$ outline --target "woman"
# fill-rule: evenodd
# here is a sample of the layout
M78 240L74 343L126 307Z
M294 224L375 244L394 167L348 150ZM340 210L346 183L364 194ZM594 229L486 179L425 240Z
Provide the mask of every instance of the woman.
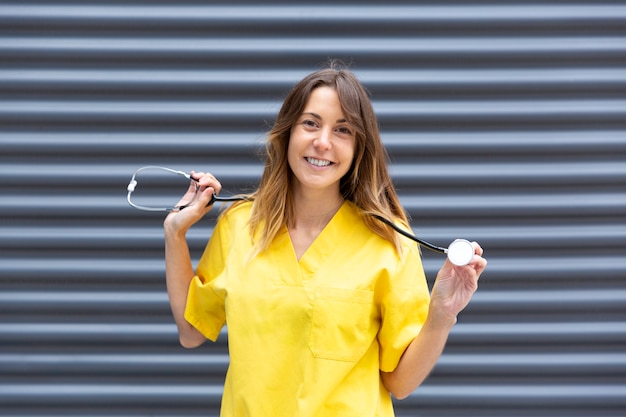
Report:
M211 195L220 191L220 182L209 173L191 173L202 188L197 202L184 210L170 213L164 223L166 250L166 277L171 306L183 347L197 347L207 339L216 340L223 325L228 324L230 362L222 402L221 416L393 416L390 393L400 399L409 395L427 377L441 353L458 314L468 303L486 266L480 246L474 242L475 256L469 265L460 267L444 262L430 295L416 244L398 234L371 214L389 218L408 230L408 223L386 169L386 156L368 94L351 72L333 66L307 76L290 91L268 136L265 169L258 189L247 201L233 205L221 215L204 253L194 273L185 236L188 229L208 212ZM194 197L195 187L191 187L182 202Z

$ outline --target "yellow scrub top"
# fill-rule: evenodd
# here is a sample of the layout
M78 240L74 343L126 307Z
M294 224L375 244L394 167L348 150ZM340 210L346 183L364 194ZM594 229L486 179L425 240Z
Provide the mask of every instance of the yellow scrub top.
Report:
M293 416L304 417L359 416L394 416L390 395L381 382L379 370L389 372L394 370L404 350L421 329L427 315L429 292L417 246L407 239L403 239L403 254L399 256L393 244L372 232L361 219L359 208L346 201L298 262L286 226L267 251L251 259L246 258L252 247L248 224L252 203L244 203L226 212L220 219L198 265L197 274L190 284L185 318L209 339L215 341L222 327L227 324L230 360L221 406L221 417L260 417Z

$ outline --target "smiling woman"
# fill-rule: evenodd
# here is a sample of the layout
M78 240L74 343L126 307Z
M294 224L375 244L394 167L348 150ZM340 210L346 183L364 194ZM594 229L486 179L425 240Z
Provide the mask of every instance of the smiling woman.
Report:
M352 201L366 213L396 220L407 226L408 221L397 196L387 169L387 154L381 140L376 117L368 93L353 73L344 69L338 64L331 64L331 68L318 71L307 76L296 85L286 97L273 127L269 133L266 145L266 164L259 188L255 194L257 199L250 222L252 233L263 223L265 228L255 245L254 254L265 250L280 231L283 224L292 230L298 220L308 221L319 230L310 230L313 237L321 229L320 222L329 221L329 214L336 210L340 200ZM339 197L334 192L327 196L318 189L318 194L311 193L317 188L309 187L305 196L308 201L296 208L299 201L293 194L300 189L294 185L299 179L294 170L303 171L319 181L321 173L311 170L312 159L331 162L329 172L344 172L339 179ZM383 225L368 216L364 221L373 232L390 241L400 250L400 239L389 226ZM349 153L348 144L352 144L351 162L329 159L327 155ZM299 147L292 144L309 140L309 148L306 153L290 156Z
M317 210L321 208L311 206L311 202L315 202L328 204L331 208L344 200L340 190L340 182L350 168L354 157L355 147L355 136L352 128L348 123L343 115L340 102L336 91L329 87L319 87L313 91L302 115L292 129L288 147L288 163L293 174L292 189L294 193L294 203L305 203L295 207L296 211L300 213L309 208ZM290 229L297 229L299 225L295 224Z
M350 415L367 416L394 416L391 394L403 399L423 382L440 356L457 314L469 303L486 264L480 245L468 242L468 264L460 267L447 260L440 270L430 294L417 246L393 230L410 228L387 170L387 158L368 93L351 72L334 64L304 78L289 93L267 138L265 167L258 190L222 213L195 272L192 265L186 238L187 230L211 210L210 200L221 191L221 183L210 173L192 172L193 185L177 205L194 198L197 203L169 213L164 223L166 252L166 278L170 303L183 347L197 347L208 339L216 340L223 326L227 324L230 361L222 402L221 416L297 415L307 417Z

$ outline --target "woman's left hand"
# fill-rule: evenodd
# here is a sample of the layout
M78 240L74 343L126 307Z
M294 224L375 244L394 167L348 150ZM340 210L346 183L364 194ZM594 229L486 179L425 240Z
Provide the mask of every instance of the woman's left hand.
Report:
M456 317L469 303L472 296L478 287L478 281L480 276L486 267L487 261L482 257L483 253L483 249L476 242L472 242L474 249L474 257L468 265L462 266L455 266L448 259L439 271L432 290L430 306L431 312L441 314L456 321Z

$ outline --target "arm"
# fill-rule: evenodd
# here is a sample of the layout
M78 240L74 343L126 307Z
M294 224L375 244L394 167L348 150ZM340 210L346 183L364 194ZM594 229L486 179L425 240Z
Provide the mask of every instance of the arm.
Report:
M483 250L479 245L474 243L476 253L471 263L462 267L454 266L448 260L439 272L433 288L427 318L419 334L408 346L394 371L390 372L381 372L381 377L384 385L396 398L401 399L405 398L421 384L433 369L445 346L449 334L456 321L456 315L466 307L477 288L479 275L485 270L487 262L482 256Z
M192 348L201 345L206 339L201 333L185 320L184 316L187 300L187 295L190 283L195 274L193 269L188 246L186 239L186 234L190 227L210 211L211 207L206 207L214 191L221 189L218 181L209 174L198 174L192 173L193 178L200 178L201 191L199 195L195 196L195 186L192 185L179 204L185 201L189 201L194 197L198 200L192 205L180 211L171 212L164 221L165 249L166 277L166 283L171 310L178 329L180 344L185 347Z

